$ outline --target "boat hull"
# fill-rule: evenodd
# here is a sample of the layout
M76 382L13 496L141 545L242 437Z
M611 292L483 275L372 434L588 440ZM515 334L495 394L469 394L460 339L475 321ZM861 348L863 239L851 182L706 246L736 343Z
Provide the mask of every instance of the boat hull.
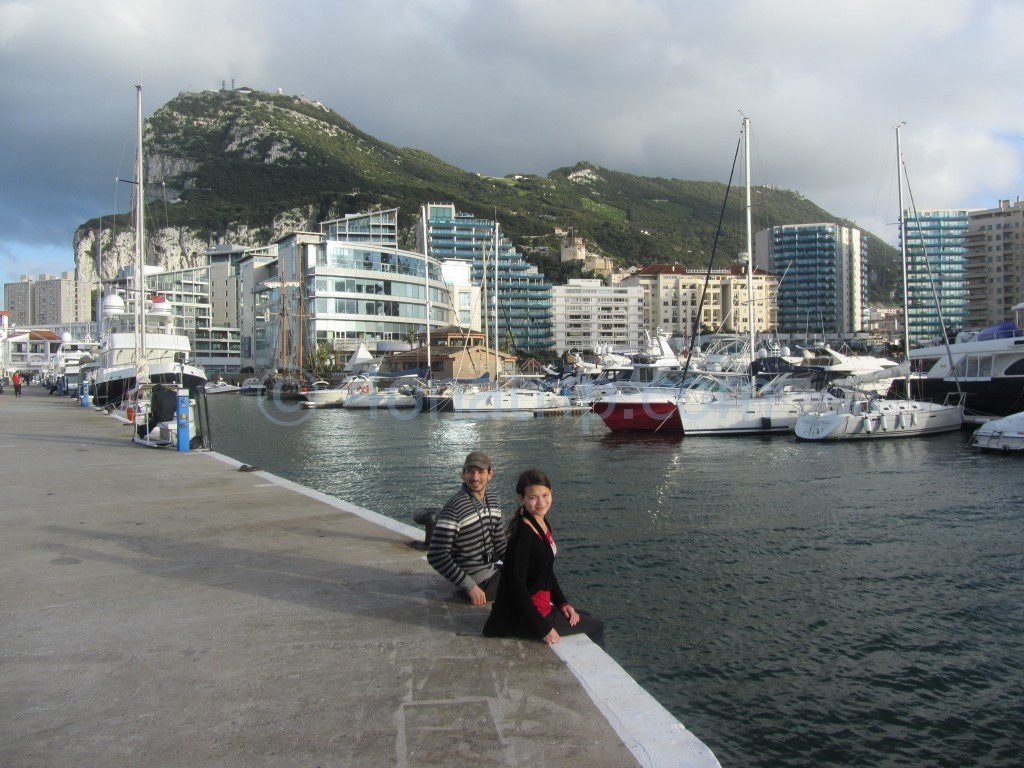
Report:
M963 406L943 405L929 402L878 400L861 407L859 403L852 411L823 413L807 413L797 420L794 431L797 439L812 441L836 441L917 437L956 431L963 426Z
M129 392L137 386L137 369L134 365L113 369L105 369L98 372L94 385L93 404L100 407L119 404ZM152 384L161 384L171 387L178 387L182 385L189 390L193 397L198 389L204 385L207 380L204 371L198 367L169 364L150 365L146 378Z
M206 395L225 394L235 394L239 392L240 388L239 386L223 383L215 383L211 384L207 384L205 388Z
M457 413L522 412L561 409L567 409L572 405L569 396L543 390L521 389L507 390L457 391L452 394L452 410Z
M596 402L592 409L612 431L679 433L689 436L718 436L772 434L792 432L798 418L810 410L833 407L834 398L814 392L794 392L762 397L742 397L685 391L678 395L647 392L631 395L623 395Z
M318 407L342 406L348 394L347 389L341 388L332 388L328 389L316 389L305 392L304 394L306 401Z
M684 431L679 419L678 408L674 399L666 400L619 397L595 402L592 407L593 412L597 414L612 432L655 432L667 434L679 434Z
M367 393L353 392L344 398L343 407L347 409L374 410L405 410L417 408L422 406L422 397L416 394L408 394L396 392L384 391Z
M973 434L969 442L969 447L983 451L1024 453L1024 412L1014 414L988 422L979 427Z
M680 408L680 418L684 434L691 436L706 435L744 435L786 433L791 433L797 420L807 409L802 403L763 399L737 400L705 404L685 403Z

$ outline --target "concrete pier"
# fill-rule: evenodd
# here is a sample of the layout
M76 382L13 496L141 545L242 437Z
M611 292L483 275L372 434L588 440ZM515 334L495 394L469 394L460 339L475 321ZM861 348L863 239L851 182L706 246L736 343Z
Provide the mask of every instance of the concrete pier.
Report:
M248 768L292 766L587 766L718 766L713 754L586 637L571 637L554 647L515 639L495 640L479 636L488 611L459 602L410 541L422 538L422 531L259 471L242 471L238 463L217 453L144 448L131 443L128 425L33 384L17 400L10 389L0 396L0 711L0 765L10 768L81 768L85 766L210 766Z

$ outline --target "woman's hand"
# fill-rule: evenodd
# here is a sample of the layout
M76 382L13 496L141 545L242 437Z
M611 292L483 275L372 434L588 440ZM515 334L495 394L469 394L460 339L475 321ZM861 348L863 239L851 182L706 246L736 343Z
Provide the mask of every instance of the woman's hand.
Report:
M568 621L571 626L576 626L580 619L578 614L570 604L566 603L559 608Z
M542 638L543 642L549 645L558 644L556 643L560 642L560 637L556 630L552 629L549 633Z

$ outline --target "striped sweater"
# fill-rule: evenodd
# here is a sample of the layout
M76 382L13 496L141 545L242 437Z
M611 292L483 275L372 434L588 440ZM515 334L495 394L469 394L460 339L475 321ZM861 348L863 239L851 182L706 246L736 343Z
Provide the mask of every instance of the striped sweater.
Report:
M497 570L495 563L503 557L506 544L502 524L502 516L496 495L487 490L483 501L476 500L464 486L450 498L439 514L431 537L427 558L430 565L456 587L467 591L494 575Z

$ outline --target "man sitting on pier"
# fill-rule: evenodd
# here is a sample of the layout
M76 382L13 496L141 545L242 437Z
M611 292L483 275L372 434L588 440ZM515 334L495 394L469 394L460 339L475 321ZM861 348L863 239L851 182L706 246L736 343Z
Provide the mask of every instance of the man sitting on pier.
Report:
M506 543L502 526L502 516L497 497L486 489L493 476L493 469L489 457L481 451L473 451L466 457L462 472L463 486L446 503L439 514L430 539L427 556L429 564L457 588L472 605L481 606L494 599L500 574L500 561L504 554Z

